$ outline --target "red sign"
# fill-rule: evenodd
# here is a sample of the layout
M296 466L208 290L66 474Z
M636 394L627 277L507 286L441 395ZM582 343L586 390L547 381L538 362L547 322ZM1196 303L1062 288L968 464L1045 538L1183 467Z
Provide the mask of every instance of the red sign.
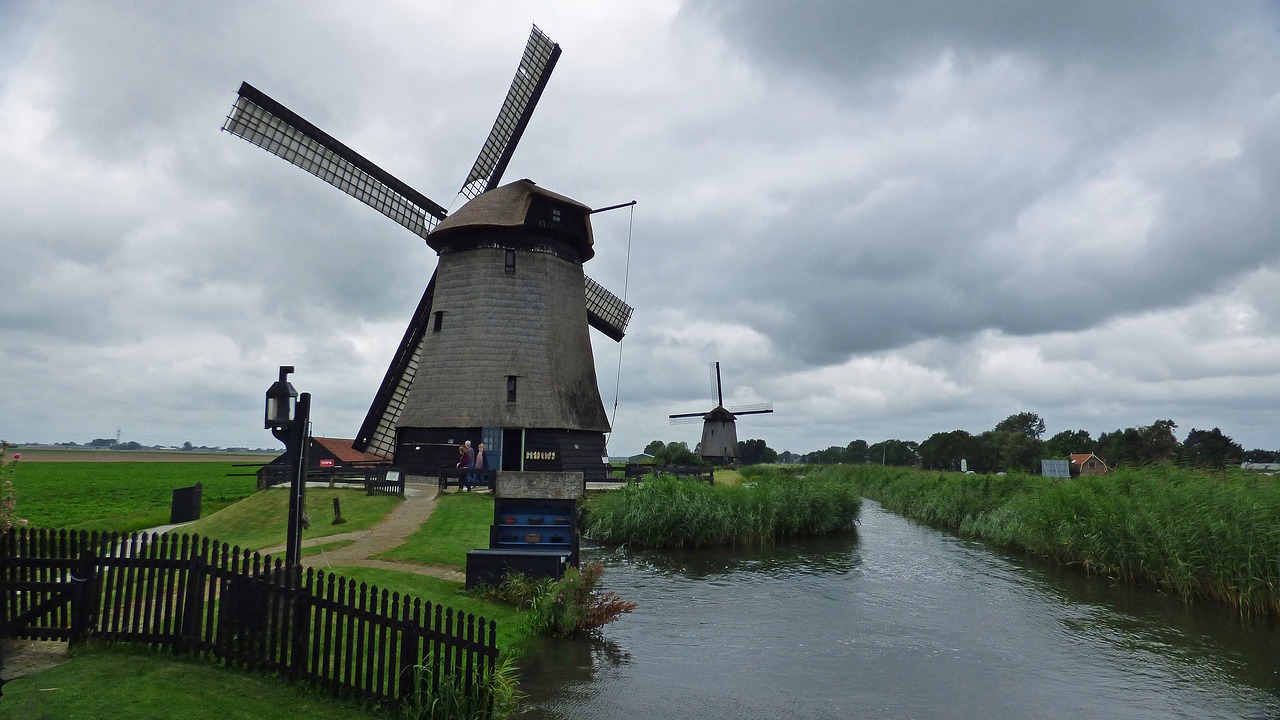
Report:
M319 459L319 467L333 467L335 460L330 458Z

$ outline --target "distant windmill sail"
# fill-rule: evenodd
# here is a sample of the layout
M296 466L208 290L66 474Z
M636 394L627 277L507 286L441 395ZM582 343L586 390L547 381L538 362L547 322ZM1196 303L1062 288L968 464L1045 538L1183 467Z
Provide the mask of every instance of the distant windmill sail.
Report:
M736 416L741 415L773 413L773 403L763 403L725 408L723 402L723 393L719 362L715 362L710 364L710 375L712 382L712 399L717 405L707 412L673 414L668 416L672 425L687 424L701 421L703 425L702 439L699 445L699 455L706 461L720 465L731 465L737 462L737 449Z

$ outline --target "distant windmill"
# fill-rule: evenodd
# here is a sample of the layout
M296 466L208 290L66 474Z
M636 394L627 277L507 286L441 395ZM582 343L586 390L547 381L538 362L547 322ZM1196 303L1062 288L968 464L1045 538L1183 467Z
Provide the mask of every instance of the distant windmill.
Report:
M706 412L674 414L669 416L672 425L697 422L700 418L703 423L702 439L699 448L699 454L702 459L715 465L729 466L737 463L738 443L736 429L736 417L740 415L773 413L772 403L766 403L724 408L720 368L720 362L711 363L711 377L714 390L713 399L717 404L711 411Z
M560 47L534 26L500 114L460 191L469 200L448 218L445 209L245 82L223 129L271 152L355 197L425 240L440 259L353 444L355 449L392 459L410 475L430 475L458 460L457 444L467 439L485 442L492 469L500 457L502 470L579 471L604 457L604 435L610 428L598 389L588 325L620 342L633 309L584 274L582 264L594 256L589 207L524 180L497 186L560 54Z

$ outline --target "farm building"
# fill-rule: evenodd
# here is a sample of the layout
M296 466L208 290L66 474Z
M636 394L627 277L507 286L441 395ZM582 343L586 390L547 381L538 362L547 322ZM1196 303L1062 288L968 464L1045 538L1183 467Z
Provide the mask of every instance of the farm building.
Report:
M311 437L308 445L307 456L308 474L331 473L341 475L344 471L353 473L360 472L375 465L384 465L387 461L372 454L355 450L352 446L354 440L341 438ZM282 480L285 473L285 457L283 454L258 471L259 488L274 484Z
M1092 453L1086 454L1074 454L1070 455L1070 471L1072 476L1091 475L1104 475L1110 472L1109 467L1102 460Z

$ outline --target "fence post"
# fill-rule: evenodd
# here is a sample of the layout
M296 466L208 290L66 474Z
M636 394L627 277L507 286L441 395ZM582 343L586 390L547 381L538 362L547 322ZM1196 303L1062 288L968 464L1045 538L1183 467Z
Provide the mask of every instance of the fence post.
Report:
M98 600L101 593L94 592L96 575L96 558L90 548L82 548L70 577L71 623L68 647L73 647L86 639L92 627L92 621L98 614ZM80 531L83 545L85 531Z
M301 565L291 567L286 565L285 570L288 576L286 585L290 599L292 626L290 641L291 646L289 667L291 677L301 677L305 674L308 651L308 639L310 624L309 603L314 577L314 569L308 568L306 576L306 581L304 585Z

